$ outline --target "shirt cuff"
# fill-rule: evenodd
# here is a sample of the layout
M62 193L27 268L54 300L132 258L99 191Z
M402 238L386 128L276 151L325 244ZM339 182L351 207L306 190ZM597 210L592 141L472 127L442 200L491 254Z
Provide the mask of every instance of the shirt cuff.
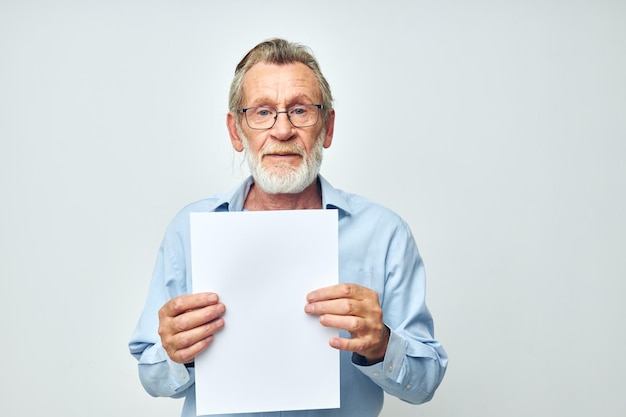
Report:
M373 364L369 364L363 355L353 354L352 359L353 364L362 372L374 380L383 378L397 381L401 370L401 366L405 356L407 342L390 328L390 335L384 359L380 362Z
M143 386L150 395L158 397L176 397L184 392L194 381L194 369L189 369L183 364L177 363L171 360L160 345L153 345L147 353L147 358L141 357L139 363L139 375ZM159 357L164 359L158 362L151 362ZM145 359L151 360L144 363Z
M168 358L167 360L169 365L170 371L170 388L177 392L188 387L190 381L191 381L189 369L187 368L185 364L177 363Z

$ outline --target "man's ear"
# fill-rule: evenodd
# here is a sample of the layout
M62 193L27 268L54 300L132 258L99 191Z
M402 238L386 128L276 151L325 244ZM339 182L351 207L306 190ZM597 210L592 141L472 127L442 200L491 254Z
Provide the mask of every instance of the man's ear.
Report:
M324 148L328 148L331 146L333 138L334 133L335 109L331 110L331 111L327 121L326 120L325 131L326 129L323 145Z
M232 146L238 152L242 152L244 149L242 139L239 134L237 127L236 117L231 111L227 115L227 127L229 134Z

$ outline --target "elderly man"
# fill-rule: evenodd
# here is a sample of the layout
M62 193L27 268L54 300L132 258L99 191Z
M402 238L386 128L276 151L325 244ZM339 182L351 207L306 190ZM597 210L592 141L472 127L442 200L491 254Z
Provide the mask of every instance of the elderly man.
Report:
M333 139L335 114L330 88L315 59L306 47L280 39L272 39L255 46L237 66L231 88L227 126L233 148L245 154L252 175L233 191L211 197L187 206L174 219L167 230L160 249L146 305L129 345L132 355L138 359L140 379L147 392L154 396L185 397L182 416L195 416L194 357L208 348L223 328L226 307L215 293L190 293L189 213L215 211L325 209L338 211L339 263L339 284L309 292L302 313L319 317L320 325L340 329L340 337L332 338L328 343L341 351L341 407L336 409L264 413L269 416L339 416L366 417L380 415L385 392L411 403L422 403L430 400L445 374L447 354L434 338L432 318L425 304L425 281L423 264L409 227L395 213L361 197L335 189L319 173L323 149L330 147Z

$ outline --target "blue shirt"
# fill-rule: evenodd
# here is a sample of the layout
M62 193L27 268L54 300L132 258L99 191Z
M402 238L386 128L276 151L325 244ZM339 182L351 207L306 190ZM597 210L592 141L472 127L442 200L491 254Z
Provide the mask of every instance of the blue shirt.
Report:
M340 353L341 373L341 408L326 410L290 411L271 413L240 414L236 416L273 417L378 417L383 405L384 391L405 401L417 404L430 400L444 375L448 361L446 353L439 342L434 339L433 321L425 302L425 277L423 263L408 225L395 213L362 197L333 188L324 178L320 176L323 208L338 210L339 282L355 283L376 290L383 312L383 320L391 332L384 361L368 366L359 355L344 351ZM168 227L158 253L146 304L129 343L130 352L138 361L140 379L147 392L152 396L185 397L182 417L195 416L194 369L170 360L160 343L158 332L158 309L171 298L188 293L192 287L191 277L189 212L241 211L253 181L249 178L233 191L216 195L189 205L178 213Z

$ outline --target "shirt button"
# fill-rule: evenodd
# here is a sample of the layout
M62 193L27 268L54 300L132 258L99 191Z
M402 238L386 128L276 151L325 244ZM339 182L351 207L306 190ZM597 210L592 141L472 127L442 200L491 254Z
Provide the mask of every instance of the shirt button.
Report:
M409 390L411 387L410 383L409 385L408 383L405 387L406 390Z
M373 375L373 377L378 378L380 375L380 373L378 372L374 372Z
M391 364L387 367L387 371L389 372L392 372L393 370L393 364Z

